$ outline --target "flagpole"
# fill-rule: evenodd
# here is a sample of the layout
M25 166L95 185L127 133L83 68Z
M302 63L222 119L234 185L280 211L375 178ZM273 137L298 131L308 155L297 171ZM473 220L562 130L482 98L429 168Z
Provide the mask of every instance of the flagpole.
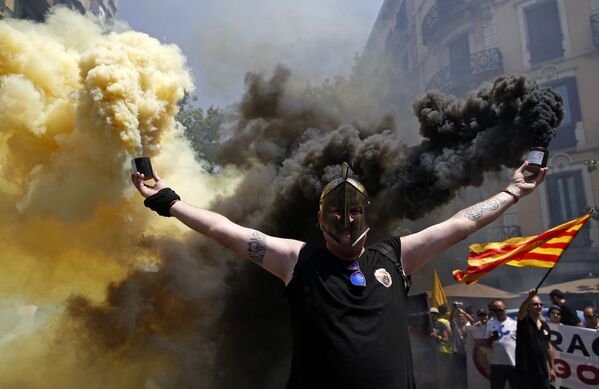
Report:
M535 289L535 292L538 292L538 290L542 284L554 268L553 266L552 268L550 268L542 279L539 283Z
M549 269L545 275L541 280L535 289L535 292L538 292L538 290L542 284L554 268L556 267L557 263L554 266ZM590 208L588 214L591 215L595 212L595 210L594 208ZM586 224L586 221L585 222ZM583 224L584 226L584 223Z

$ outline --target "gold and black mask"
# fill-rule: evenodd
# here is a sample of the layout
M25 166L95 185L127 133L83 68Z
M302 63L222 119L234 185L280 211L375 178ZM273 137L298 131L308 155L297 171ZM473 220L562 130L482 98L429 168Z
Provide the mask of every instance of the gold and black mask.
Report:
M366 219L369 205L368 196L365 188L359 181L348 177L349 171L349 166L345 161L342 165L341 177L334 180L328 183L323 190L320 197L320 211L321 217L320 228L339 244L341 232L350 228L352 245L353 247L366 235L369 230Z

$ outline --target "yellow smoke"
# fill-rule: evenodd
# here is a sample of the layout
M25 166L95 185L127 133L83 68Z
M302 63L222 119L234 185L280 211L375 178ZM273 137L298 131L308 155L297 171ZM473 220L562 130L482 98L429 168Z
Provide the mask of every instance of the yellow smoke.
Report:
M233 172L223 174L218 180L204 173L174 118L178 101L194 87L181 50L173 45L165 45L143 33L126 31L122 26L110 29L96 21L59 7L52 11L44 24L8 19L0 21L0 200L0 302L46 307L45 325L15 337L6 335L15 328L0 333L0 383L22 387L94 387L137 387L139 383L152 386L144 372L162 362L159 356L139 357L134 364L124 366L98 357L95 362L72 353L78 343L59 339L60 327L66 325L60 315L64 300L74 294L85 296L93 301L104 300L108 283L123 279L136 265L160 261L139 243L143 236L182 236L184 230L174 221L158 217L144 208L140 196L133 190L129 180L131 157L150 155L155 169L172 184L183 197L198 205L206 205L215 195L229 190L235 182ZM10 310L0 310L0 321L11 315ZM113 373L109 380L91 376L106 374Z

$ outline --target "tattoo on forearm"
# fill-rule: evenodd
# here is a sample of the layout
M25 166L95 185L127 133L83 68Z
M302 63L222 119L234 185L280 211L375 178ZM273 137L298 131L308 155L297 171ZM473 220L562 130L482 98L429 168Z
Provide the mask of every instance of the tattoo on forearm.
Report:
M483 215L485 211L493 211L498 209L501 204L499 200L494 199L490 199L475 205L465 210L464 216L470 220L475 221L479 220Z
M248 243L248 258L260 266L264 265L263 264L263 260L267 249L266 242L266 235L258 231L253 231L250 239Z

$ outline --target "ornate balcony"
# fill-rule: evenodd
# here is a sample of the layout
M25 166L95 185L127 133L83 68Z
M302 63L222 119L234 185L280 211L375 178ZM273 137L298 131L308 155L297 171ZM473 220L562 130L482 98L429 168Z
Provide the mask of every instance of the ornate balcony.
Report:
M593 40L595 47L599 49L599 11L596 11L591 14L590 18L592 35L593 36Z
M466 0L437 0L425 16L422 23L422 29L423 43L426 45L434 40L435 32L444 20L451 20L453 15L462 12L466 3Z
M5 1L0 0L0 19L4 18L8 18L13 16L13 11L3 2Z
M468 68L464 69L453 68L449 65L443 68L432 77L426 85L426 90L439 90L445 93L452 93L458 95L470 89L475 88L482 82L493 76L501 74L503 70L501 53L498 48L492 48L486 50L480 51L470 55Z

